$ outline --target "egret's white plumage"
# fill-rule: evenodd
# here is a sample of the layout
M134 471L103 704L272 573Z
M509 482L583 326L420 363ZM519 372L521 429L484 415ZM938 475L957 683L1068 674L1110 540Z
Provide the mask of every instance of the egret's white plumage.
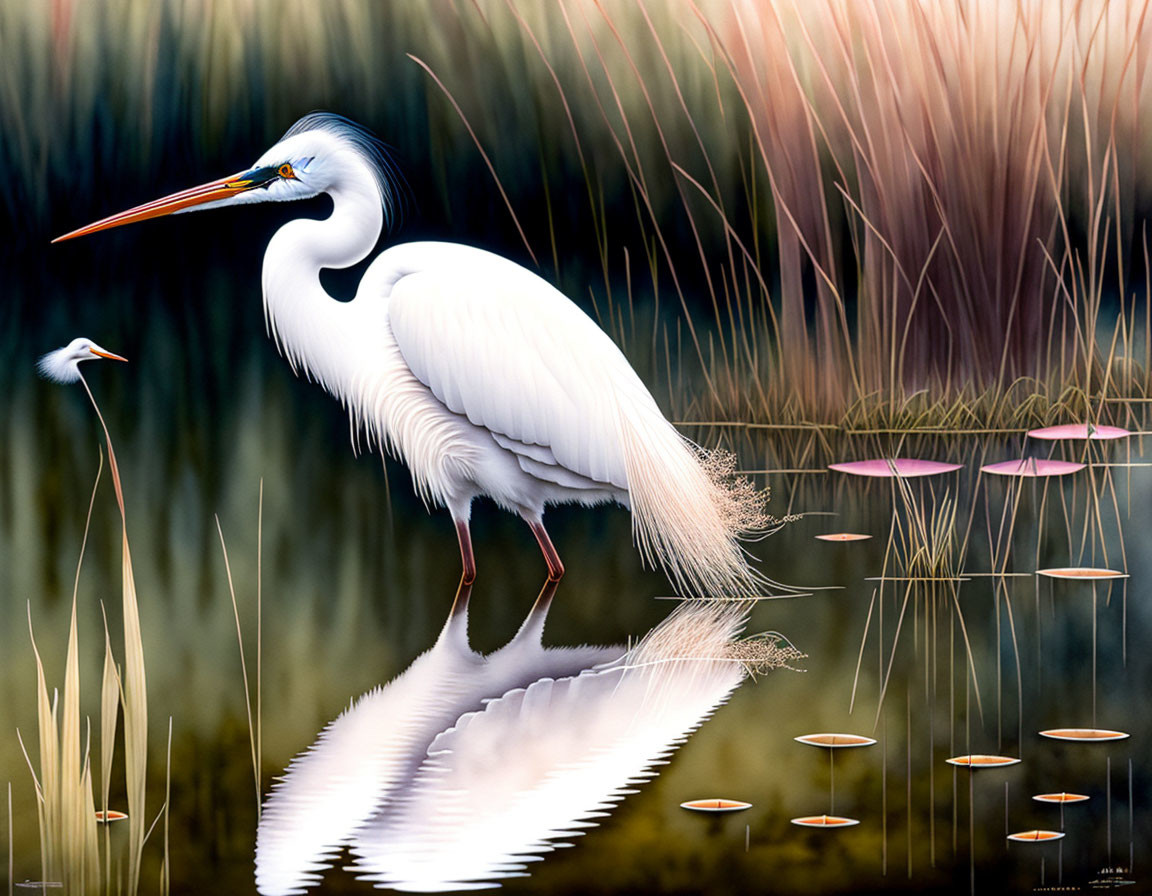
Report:
M344 843L407 786L426 757L429 743L466 713L482 709L483 702L546 677L561 678L620 658L625 649L621 646L542 647L542 630L555 587L547 586L519 632L505 647L485 657L472 651L467 641L467 591L462 591L436 643L393 680L365 694L323 730L314 744L295 758L267 798L259 822L255 856L257 889L264 896L282 896L301 893L318 881Z
M359 432L398 455L410 468L418 492L430 503L447 507L457 525L467 580L474 572L468 528L472 499L485 495L532 525L554 579L564 571L541 523L546 505L616 501L631 509L636 540L646 558L662 565L678 587L692 594L749 596L763 581L749 566L738 540L763 525L762 494L730 480L707 455L676 432L616 345L573 303L541 277L502 257L468 246L434 242L402 244L385 250L369 267L352 302L334 302L319 281L321 269L353 266L371 252L394 205L393 172L374 137L340 116L314 112L300 121L248 171L135 208L71 233L63 239L162 214L245 202L293 200L327 192L334 205L329 218L291 220L269 242L263 265L263 288L268 329L294 370L315 380L345 404Z
M65 346L43 355L37 362L37 369L41 376L51 381L63 384L76 382L81 379L79 363L103 358L112 360L127 361L123 357L107 351L89 339L82 337L78 337Z

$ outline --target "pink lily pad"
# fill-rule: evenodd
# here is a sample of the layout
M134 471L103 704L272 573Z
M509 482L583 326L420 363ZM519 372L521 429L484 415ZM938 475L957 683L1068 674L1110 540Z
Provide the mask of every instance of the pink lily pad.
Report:
M918 459L898 458L892 459L883 458L870 460L830 464L828 469L858 476L889 478L895 476L906 478L936 475L961 469L963 465Z
M1045 440L1108 440L1124 438L1130 435L1129 431L1118 427L1103 425L1097 426L1093 424L1086 423L1082 424L1067 424L1031 430L1026 434L1030 437Z
M1018 460L1013 460L990 464L980 468L982 472L995 475L1025 477L1041 477L1067 475L1084 469L1086 465L1081 463L1039 458L1023 458Z

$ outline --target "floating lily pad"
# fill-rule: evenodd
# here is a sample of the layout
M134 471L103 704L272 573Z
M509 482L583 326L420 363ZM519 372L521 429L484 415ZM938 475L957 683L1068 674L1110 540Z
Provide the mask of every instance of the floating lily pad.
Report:
M949 764L974 768L1003 767L1018 764L1021 760L1017 758L997 755L983 754L973 754L949 758L946 760Z
M814 815L795 818L791 819L791 823L801 826L807 827L826 828L847 827L859 824L859 820L841 816L819 815Z
M1017 460L1011 460L991 464L981 467L981 471L992 475L1026 477L1033 478L1066 475L1077 472L1084 469L1086 465L1081 463L1039 458L1024 458Z
M1081 802L1089 800L1089 796L1075 793L1059 792L1061 793L1050 793L1040 794L1033 796L1033 800L1042 802L1060 804Z
M1026 434L1032 438L1047 440L1111 440L1125 438L1131 435L1129 431L1119 427L1102 425L1086 424L1067 424L1031 430Z
M1041 736L1053 739L1076 742L1101 742L1121 740L1130 737L1128 733L1116 730L1095 728L1060 728L1040 731Z
M752 804L745 802L721 798L709 798L688 801L680 804L681 808L693 811L706 812L733 812L740 811L750 808Z
M1006 839L1019 842L1044 842L1062 839L1066 835L1062 832L1057 832L1046 830L1032 830L1028 831L1009 834Z
M870 746L876 743L875 739L860 735L839 733L819 733L794 737L796 741L810 745L828 748L840 748Z
M946 463L928 460L901 458L882 458L869 460L831 464L828 469L853 475L882 478L900 477L909 478L937 475L962 469L963 464Z
M1128 578L1127 574L1120 571L1103 568L1081 567L1070 567L1068 568L1054 568L1037 570L1037 574L1053 578L1091 580L1101 580L1123 578Z

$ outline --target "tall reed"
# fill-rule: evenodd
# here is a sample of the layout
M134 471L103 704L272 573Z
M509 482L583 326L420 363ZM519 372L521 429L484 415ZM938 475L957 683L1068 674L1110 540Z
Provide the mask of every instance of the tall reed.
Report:
M562 3L552 22L507 3L529 47L548 71L542 90L553 92L583 169L608 290L626 245L630 232L604 211L604 176L587 163L590 109L602 145L615 147L656 294L669 282L685 309L710 305L717 329L698 330L687 313L687 355L703 368L706 383L685 415L721 420L842 419L848 412L887 421L915 395L926 394L928 409L944 410L960 401L973 417L1004 422L1016 412L1002 396L1041 396L1029 409L1051 415L1101 413L1109 396L1146 392L1148 369L1137 363L1137 326L1148 319L1148 295L1127 297L1129 274L1145 265L1140 225L1149 197L1139 163L1150 147L1141 127L1152 41L1146 3L1050 4L1035 0L983 5L878 1L696 3L687 16L637 5ZM492 113L475 92L441 73L438 80L472 126ZM1115 327L1101 313L1121 297Z
M125 779L128 811L129 841L127 849L128 865L126 886L129 893L138 892L143 849L148 830L146 826L146 775L148 740L148 715L146 681L138 605L127 532L127 519L121 479L111 438L99 408L85 380L81 376L81 382L98 417L108 450L109 466L121 520L121 559L124 668L120 679L125 759ZM105 670L111 660L106 655Z
M66 654L62 706L57 690L50 701L41 657L32 632L31 605L28 609L29 633L37 668L37 695L40 775L31 768L38 798L38 812L42 849L42 874L45 881L60 881L71 892L94 892L99 884L99 856L97 846L95 809L92 795L90 765L90 730L86 746L81 749L79 645L77 621L77 599L81 569L103 462L102 457L90 500L74 583Z
M102 874L91 756L91 726L88 722L81 747L79 636L77 622L77 601L81 569L103 462L103 453L92 493L74 583L62 698L55 690L50 700L46 677L34 637L31 641L37 668L37 697L39 740L39 776L28 759L37 793L43 880L61 882L69 893L112 893L112 854L106 830ZM97 415L105 437L111 475L122 523L121 546L124 669L118 669L105 622L105 652L101 684L100 719L101 752L100 793L101 813L107 818L118 711L123 708L126 790L128 809L127 877L122 883L124 893L138 893L143 848L150 829L146 825L147 697L138 605L132 570L122 485L113 445L102 415L83 376L79 378ZM31 605L27 616L32 636Z

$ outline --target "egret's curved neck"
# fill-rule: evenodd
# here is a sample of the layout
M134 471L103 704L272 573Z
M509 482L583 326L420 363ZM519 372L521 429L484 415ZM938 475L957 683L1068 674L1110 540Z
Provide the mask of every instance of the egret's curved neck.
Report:
M339 183L327 191L333 200L333 211L327 219L299 219L288 223L277 231L270 241L264 257L263 284L265 315L270 334L294 368L301 367L330 388L336 386L335 374L327 360L339 356L339 328L342 322L341 303L333 299L322 286L319 277L321 269L349 267L364 259L374 246L382 230L383 211L374 177L365 166L348 166Z

